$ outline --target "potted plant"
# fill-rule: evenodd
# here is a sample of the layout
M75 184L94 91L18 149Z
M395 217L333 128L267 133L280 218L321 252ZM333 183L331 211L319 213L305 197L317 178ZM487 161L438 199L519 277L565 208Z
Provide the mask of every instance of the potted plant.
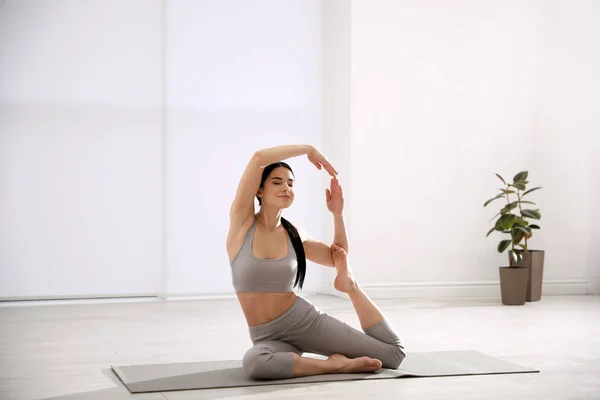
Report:
M493 228L487 233L486 237L495 232L500 232L509 236L509 238L501 240L496 248L501 254L510 247L508 254L509 258L509 267L499 267L502 302L507 305L521 305L528 301L538 300L541 295L541 285L544 255L544 251L537 250L529 251L527 240L531 238L535 229L541 229L538 225L530 223L527 219L539 220L541 216L539 209L523 208L524 204L536 204L523 198L530 193L542 187L537 187L527 190L528 171L522 171L513 177L513 183L508 183L499 174L495 175L504 183L504 187L499 189L501 193L485 202L484 207L499 199L506 199L506 205L494 216L490 222L496 219ZM516 200L511 201L511 195L515 195Z
M520 254L518 258L514 258L509 255L509 265L514 266L527 268L529 277L527 289L526 301L538 301L541 299L543 275L543 270L545 254L545 250L529 249L528 244L528 240L532 237L533 229L540 229L540 225L535 224L528 225L529 233L523 235L524 244L519 244L520 249L515 251ZM523 174L522 179L522 185L517 185L517 197L520 202L519 210L522 218L526 219L541 220L541 214L539 209L522 209L521 204L536 204L528 201L521 201L524 196L536 190L541 189L541 186L526 190L528 172L524 171L519 174Z

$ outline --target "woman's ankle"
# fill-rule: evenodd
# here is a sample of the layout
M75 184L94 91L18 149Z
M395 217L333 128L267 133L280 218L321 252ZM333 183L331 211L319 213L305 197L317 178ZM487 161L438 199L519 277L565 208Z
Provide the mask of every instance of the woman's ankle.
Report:
M299 355L295 353L291 353L294 360L294 376L296 377L318 375L335 373L340 367L330 360L326 360L318 359L310 357L304 357Z

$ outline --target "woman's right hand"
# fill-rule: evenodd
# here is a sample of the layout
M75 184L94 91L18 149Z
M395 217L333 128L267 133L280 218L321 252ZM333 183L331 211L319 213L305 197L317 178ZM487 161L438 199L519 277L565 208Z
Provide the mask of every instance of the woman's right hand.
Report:
M313 147L307 155L309 161L316 166L316 168L320 170L323 168L333 177L337 176L338 174L337 170L335 169L323 154Z

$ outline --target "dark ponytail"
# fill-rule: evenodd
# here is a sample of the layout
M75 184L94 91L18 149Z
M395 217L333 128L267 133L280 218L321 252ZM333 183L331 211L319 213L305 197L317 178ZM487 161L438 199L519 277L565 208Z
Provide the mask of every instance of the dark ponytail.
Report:
M286 230L290 238L296 253L298 263L295 283L294 283L293 287L297 286L302 290L306 272L306 258L302 241L296 228L289 221L282 217L281 220L282 224ZM278 167L284 167L294 174L291 168L286 162L278 162L269 165L264 168L261 179L260 186L262 188L264 183L271 172ZM260 206L261 204L261 200L257 195L257 198Z
M295 251L297 256L298 265L297 269L296 280L294 284L294 288L298 285L300 289L302 289L306 273L306 258L302 241L296 228L288 221L282 217L281 220L282 224L286 230L292 242Z

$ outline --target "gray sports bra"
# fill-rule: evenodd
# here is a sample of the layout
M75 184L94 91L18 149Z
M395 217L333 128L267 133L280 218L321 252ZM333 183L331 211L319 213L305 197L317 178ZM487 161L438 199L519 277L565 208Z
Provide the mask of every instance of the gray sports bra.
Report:
M256 217L245 237L242 247L230 265L232 274L232 282L236 292L291 292L296 274L298 264L295 251L289 235L288 236L288 252L286 257L278 259L262 259L255 257L252 251L252 246L253 238L256 226Z

